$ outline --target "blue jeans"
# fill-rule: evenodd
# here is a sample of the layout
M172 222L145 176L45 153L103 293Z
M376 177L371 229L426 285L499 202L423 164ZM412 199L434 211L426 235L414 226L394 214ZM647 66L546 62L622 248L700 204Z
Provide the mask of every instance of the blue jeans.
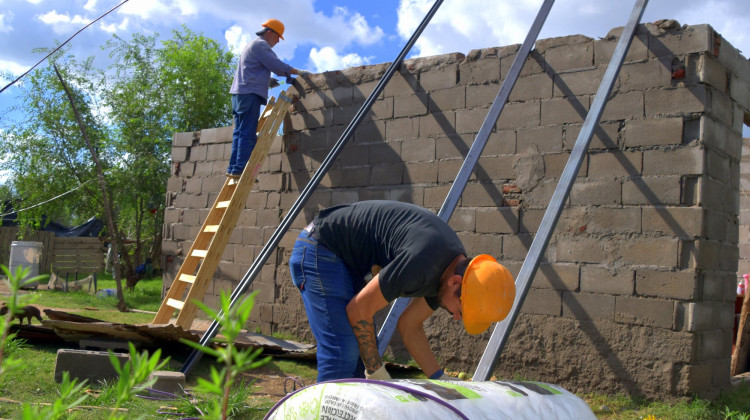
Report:
M260 106L266 103L266 100L255 94L234 94L232 97L232 105L234 121L233 139L230 160L227 172L228 174L241 175L257 142L257 125L260 114Z
M336 379L364 377L364 365L359 356L359 345L346 315L346 305L364 286L364 280L353 277L342 260L315 240L314 236L303 230L295 243L289 264L293 282L301 294L311 329L317 343L317 354L318 382Z

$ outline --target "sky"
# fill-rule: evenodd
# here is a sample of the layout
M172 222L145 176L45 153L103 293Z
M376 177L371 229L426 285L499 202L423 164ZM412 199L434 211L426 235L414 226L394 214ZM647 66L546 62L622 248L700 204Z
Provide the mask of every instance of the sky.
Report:
M120 7L76 36L70 43L71 51L79 60L94 55L96 67L105 68L108 64L106 54L99 48L114 34L129 40L132 33L156 34L165 39L183 25L216 41L238 54L267 18L276 18L285 23L284 39L273 49L279 57L296 68L317 72L393 61L433 3L433 0L381 0L377 1L307 0L242 1L231 0L129 0ZM13 77L0 77L0 89L42 59L44 55L33 51L39 48L53 48L94 20L119 4L123 0L0 0L0 73L9 72ZM408 57L426 56L455 52L467 53L474 49L522 43L543 0L445 0ZM652 0L647 6L642 23L668 18L689 25L708 23L747 57L750 50L750 0ZM578 34L594 38L603 37L613 28L624 26L636 1L557 0L538 39ZM19 90L12 87L0 94L0 113L15 102ZM750 136L746 126L745 135Z

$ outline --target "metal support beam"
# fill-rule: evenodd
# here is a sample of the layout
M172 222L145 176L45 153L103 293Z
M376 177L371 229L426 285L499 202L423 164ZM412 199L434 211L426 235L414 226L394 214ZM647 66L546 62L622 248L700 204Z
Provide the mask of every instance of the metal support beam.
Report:
M436 0L433 5L392 64L388 68L381 79L348 126L292 206L258 256L231 295L230 308L234 306L260 272L263 266L307 201L332 165L363 118L370 110L373 104L415 43L444 0ZM204 354L197 350L193 350L180 371L187 375ZM206 347L219 331L219 320L214 320L199 342ZM221 311L218 316L221 320L225 314Z
M513 308L508 317L496 325L474 375L475 381L485 381L489 379L497 361L498 357L507 341L537 269L541 258L548 244L578 172L586 155L587 150L602 113L615 82L646 6L648 0L637 0L626 26L617 45L584 123L543 218L539 229L535 236L529 251L516 280L516 295Z
M499 91L480 129L438 214L441 219L447 223L451 216L480 157L490 135L499 117L520 74L522 69L555 0L545 0L512 64L508 74ZM393 304L377 337L379 355L383 355L395 331L397 322L411 298L399 298Z

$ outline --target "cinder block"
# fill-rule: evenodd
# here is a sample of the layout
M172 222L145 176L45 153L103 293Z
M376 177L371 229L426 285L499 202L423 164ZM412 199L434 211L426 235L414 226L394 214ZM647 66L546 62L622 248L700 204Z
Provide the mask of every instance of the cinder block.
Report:
M455 180L460 169L463 163L463 161L459 159L452 159L448 160L444 159L438 162L438 183L447 183L451 182ZM474 171L469 177L470 181L476 180L476 175Z
M595 181L580 180L574 183L571 189L569 200L572 205L589 205L593 206L600 205L621 205L622 201L622 185L620 181L607 179L603 180L593 180Z
M583 123L588 112L589 108L589 96L579 97L556 98L549 100L541 101L541 117L540 124L544 126L549 125L554 125L576 123ZM502 114L500 118L502 120Z
M704 209L696 207L676 207L668 206L666 207L644 207L642 210L642 225L644 234L658 233L671 235L681 238L696 238L702 236L705 220L704 213Z
M181 133L175 133L173 136L173 147L189 147L193 145L193 140L197 137L195 132L183 132Z
M62 382L63 372L67 371L71 379L88 380L90 384L95 384L101 381L106 381L110 382L117 379L118 375L111 363L108 352L67 349L58 349L55 367L55 381L58 383ZM129 354L115 353L117 360L123 365L130 360Z
M697 298L698 288L698 274L694 271L690 270L672 271L658 271L646 269L636 269L635 286L635 291L638 296L654 297L668 299L691 300Z
M673 145L678 145L682 143L683 139L683 121L682 117L677 117L673 118L645 119L629 120L625 122L625 130L624 143L626 147L650 146Z
M642 152L634 151L614 151L605 153L593 153L589 154L589 162L588 177L593 178L632 177L640 175L642 170Z
M428 71L420 73L419 80L421 87L426 91L430 91L454 87L458 81L458 64L446 64L446 65L431 69Z
M676 205L680 204L681 192L681 178L678 176L659 176L657 177L646 177L630 179L623 182L623 186L622 195L623 205L641 205L645 204L660 205Z
M573 264L541 263L532 281L532 288L541 289L553 289L557 291L580 291L580 270L578 265Z
M476 211L472 209L465 209L459 208L454 211L449 221L449 224L452 229L457 232L467 232L472 233L476 232Z
M152 397L163 398L172 396L176 397L185 393L185 376L183 372L160 371L155 371L150 374L149 379L156 379L156 382L149 388L149 395Z
M614 295L632 295L634 290L634 271L626 269L611 270L607 268L590 265L583 265L581 269L581 280L580 282L581 292L586 292L607 294Z
M495 126L498 130L540 126L542 117L542 108L544 101L533 100L517 103L512 103L506 104Z
M189 160L190 153L189 155L190 148L186 147L173 147L172 150L172 158L173 162L181 162Z
M537 127L519 130L517 136L517 150L525 150L533 145L537 147L538 151L544 153L552 153L561 152L563 148L562 133L562 126L548 126L544 127Z
M595 129L588 148L589 151L600 149L614 149L618 148L618 143L620 128L619 122L605 122L599 124ZM564 148L568 151L572 150L579 137L582 126L575 123L575 125L564 125Z
M490 233L513 234L518 233L519 229L519 208L501 207L500 208L485 210L480 209L476 211L476 233Z
M553 94L553 80L551 76L545 73L524 76L526 77L519 77L510 95L509 101L513 102L520 101L524 101L532 99L542 99L551 98Z
M477 108L487 108L493 103L500 89L500 84L493 84L471 85L466 87L466 109Z
M449 88L429 92L429 104L428 108L429 112L438 112L450 110L462 109L466 108L466 87L460 86Z
M403 161L400 157L402 142L398 142L378 143L370 145L367 153L369 156L369 163L372 165L384 163L395 163Z
M480 158L474 172L477 178L484 181L489 180L497 181L502 180L510 180L516 178L513 162L515 157L508 155L503 156L499 156L491 159L487 158Z
M658 266L672 268L677 266L678 257L679 241L675 238L646 238L642 239L634 239L620 247L618 251L624 263L643 266Z
M471 143L474 138L473 134L467 134L465 135L456 135L445 137L439 137L435 139L436 145L436 158L441 160L446 159L454 159L459 158L463 160L463 156L467 154Z
M223 127L205 129L201 130L200 137L200 144L206 144L231 142L232 140L233 126L227 126Z
M663 30L652 24L648 24L649 38L648 42L650 55L656 57L713 51L714 39L715 34L709 25L697 25L691 26L678 30Z
M605 72L606 68L602 67L588 69L583 69L575 71L561 72L554 75L553 92L553 96L558 97L573 97L577 95L594 95L597 91Z
M401 185L403 181L404 163L397 163L395 164L389 164L373 166L370 171L370 185Z
M643 105L644 99L642 91L633 91L631 92L616 92L606 103L601 118L602 121L627 120L635 119L643 117Z
M526 257L530 248L533 239L534 238L527 234L513 234L509 235L502 235L503 239L502 246L502 260L510 260L523 261ZM486 235L491 238L492 236Z
M489 109L479 108L473 108L475 109L457 110L456 113L456 125L455 129L458 134L477 133L481 127Z
M424 139L417 139L405 140L401 146L401 154L402 160L406 162L417 161L431 161L435 160L436 153L435 144L435 139L430 138Z
M419 118L398 118L386 121L386 141L390 142L396 140L401 140L417 138L419 134Z
M681 116L685 114L705 112L709 106L708 97L705 85L695 85L688 87L679 87L671 89L648 90L644 92L645 100L645 117L650 118L661 116Z
M672 329L674 324L675 304L672 300L639 298L628 296L615 296L615 321L621 323L654 327Z
M527 295L525 300L521 308L521 313L539 314L543 315L560 316L562 312L562 292L546 289L531 289Z
M565 238L559 240L556 247L557 262L573 262L596 263L600 263L604 261L608 258L609 254L608 248L612 246L607 240L601 240L597 238Z
M562 316L568 318L573 318L581 320L592 319L612 320L614 316L615 306L615 296L567 292L563 292Z
M497 83L500 79L500 60L496 57L487 57L477 60L464 60L459 66L459 83L463 85L478 85L489 83Z
M401 96L394 98L394 118L409 117L424 115L427 113L429 97L428 97L427 93L419 92L412 95L405 96Z
M605 234L616 233L637 234L641 234L641 208L625 207L610 208L604 207L595 207L593 208L588 208L585 214L585 217L581 218L581 222L585 222L585 232L592 234Z
M333 125L346 125L351 122L353 118L358 111L359 107L352 105L345 105L341 106L338 106L327 108L332 114L332 121Z
M595 65L602 66L608 65L611 60L612 56L622 34L623 27L611 29L605 38L594 42L595 60ZM637 31L626 54L624 63L645 61L648 57L648 34L640 31Z
M385 98L406 95L410 95L414 94L418 90L422 88L418 88L419 84L417 79L414 75L403 69L403 64L402 67L398 72L396 72L386 85L383 93Z
M644 62L636 62L623 65L618 77L619 85L619 90L623 92L636 91L641 91L649 89L667 88L672 86L672 79L671 60L663 58L651 60Z
M502 206L502 186L490 183L483 183L481 184L471 184L466 186L461 202L463 207L498 207Z
M438 170L439 166L438 162L410 162L405 164L404 168L403 179L403 184L433 184L438 181Z
M564 44L557 47L544 49L539 47L539 42L537 42L537 48L544 53L545 67L554 71L559 72L572 69L591 67L594 63L594 42L590 39L584 42L578 43Z
M700 147L682 147L682 148L667 150L648 150L643 152L643 176L660 175L703 175L705 168L705 150ZM722 171L726 171L727 162L724 157L719 164L722 165Z
M447 111L445 112L439 112L431 113L427 115L419 117L419 137L449 137L456 136L456 115L454 111Z

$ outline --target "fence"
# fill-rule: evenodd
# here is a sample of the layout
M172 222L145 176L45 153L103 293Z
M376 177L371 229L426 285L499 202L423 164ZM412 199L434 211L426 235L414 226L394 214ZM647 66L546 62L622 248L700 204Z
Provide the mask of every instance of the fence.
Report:
M99 238L81 237L55 237L53 232L33 231L24 234L22 239L18 238L18 227L0 227L0 264L9 265L11 242L19 240L40 242L43 244L40 265L40 273L49 273L53 271L58 274L71 273L75 272L88 274L93 273L103 273L105 264L105 250L103 241Z

